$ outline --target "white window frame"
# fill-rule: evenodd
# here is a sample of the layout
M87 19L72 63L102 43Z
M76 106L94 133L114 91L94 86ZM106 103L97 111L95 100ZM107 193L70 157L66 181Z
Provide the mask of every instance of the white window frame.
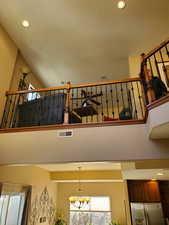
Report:
M0 210L0 224L5 225L9 225L7 224L8 218L10 215L9 213L10 201L13 196L17 196L20 197L18 212L17 217L17 224L15 225L19 225L21 224L21 220L22 218L24 205L25 199L25 194L23 193L18 193L14 194L2 194L0 198L2 199L2 204ZM4 220L1 221L2 217L2 214L4 214Z
M93 196L85 195L81 196L75 195L77 196L73 195L75 196L69 196L72 197L86 197L93 198L91 197L96 198L102 198L104 197L109 199L109 210L90 210L92 209L86 210L80 210L82 209L78 210L80 209L71 210L71 203L69 203L69 224L71 225L71 219L70 214L71 212L75 212L80 213L80 212L84 213L82 212L97 213L110 213L111 220L112 222L112 215L111 204L111 200L110 196Z

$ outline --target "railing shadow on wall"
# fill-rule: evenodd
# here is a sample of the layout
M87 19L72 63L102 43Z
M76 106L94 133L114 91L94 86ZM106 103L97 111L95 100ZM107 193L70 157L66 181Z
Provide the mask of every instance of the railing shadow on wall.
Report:
M140 123L144 121L146 115L145 104L145 98L142 83L140 78L130 78L128 79L80 85L71 85L70 83L64 86L60 87L39 89L19 91L10 91L6 92L6 103L1 125L1 129L14 129L35 127L56 126L63 127L73 125L81 126L86 125L97 126L98 124L103 125L131 123Z

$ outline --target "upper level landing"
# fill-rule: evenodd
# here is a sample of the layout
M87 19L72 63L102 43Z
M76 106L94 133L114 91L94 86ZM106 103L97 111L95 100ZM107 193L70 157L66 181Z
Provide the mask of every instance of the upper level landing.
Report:
M169 158L169 140L151 140L158 139L168 138L169 120L168 114L169 108L169 81L168 67L169 57L168 47L169 39L162 43L162 44L146 55L142 55L141 71L140 78L131 78L120 80L79 85L71 85L70 83L61 87L27 90L11 91L6 92L7 99L1 124L0 145L0 164L31 163L46 163L88 161L102 161L156 159L162 159Z

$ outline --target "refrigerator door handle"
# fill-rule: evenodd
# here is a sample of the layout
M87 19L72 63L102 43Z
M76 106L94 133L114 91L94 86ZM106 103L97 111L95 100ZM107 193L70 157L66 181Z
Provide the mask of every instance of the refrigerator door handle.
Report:
M144 216L145 214L146 225L150 225L149 222L149 220L147 210L145 206L145 203L144 205Z
M146 223L148 225L150 225L149 222L148 214L146 210L145 211Z

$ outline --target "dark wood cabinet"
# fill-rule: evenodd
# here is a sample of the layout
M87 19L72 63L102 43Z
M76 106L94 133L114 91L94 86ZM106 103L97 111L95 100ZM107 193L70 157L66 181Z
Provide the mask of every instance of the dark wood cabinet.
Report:
M158 182L154 181L150 181L136 180L131 180L129 181L128 182L128 189L130 202L160 202L160 195L159 186Z
M169 218L169 181L159 181L160 192L161 196L161 200L163 208L164 214L166 218Z

